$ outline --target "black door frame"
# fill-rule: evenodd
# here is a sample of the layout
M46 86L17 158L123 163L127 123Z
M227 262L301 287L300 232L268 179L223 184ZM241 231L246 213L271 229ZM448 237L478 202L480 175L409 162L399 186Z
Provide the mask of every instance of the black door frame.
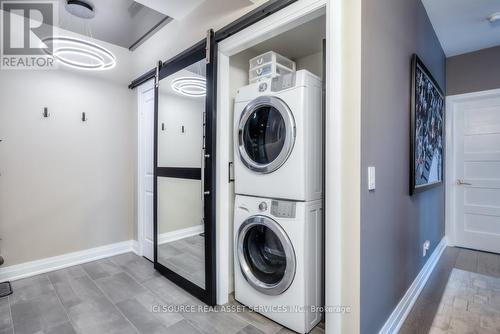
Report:
M153 218L154 222L154 268L170 280L211 307L216 304L216 191L215 187L216 182L216 102L217 46L214 39L214 32L210 31L207 40L202 41L165 63L159 63L155 88L154 126L154 180L153 184L154 206ZM180 168L158 167L158 87L162 79L188 66L203 59L207 59L206 83L205 126L205 169L191 168ZM205 201L204 208L205 268L205 290L199 286L158 262L158 238L157 181L158 177L171 177L202 180L200 172L204 173L204 191L208 191L204 196Z

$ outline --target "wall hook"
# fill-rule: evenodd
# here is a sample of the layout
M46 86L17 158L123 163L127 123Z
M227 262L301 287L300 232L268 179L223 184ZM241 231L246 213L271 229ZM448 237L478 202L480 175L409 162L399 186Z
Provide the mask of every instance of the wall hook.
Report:
M46 107L44 107L43 116L44 118L48 118L50 115L48 111L48 108Z
M81 119L84 123L85 122L87 121L86 114L85 112L82 112L82 116Z

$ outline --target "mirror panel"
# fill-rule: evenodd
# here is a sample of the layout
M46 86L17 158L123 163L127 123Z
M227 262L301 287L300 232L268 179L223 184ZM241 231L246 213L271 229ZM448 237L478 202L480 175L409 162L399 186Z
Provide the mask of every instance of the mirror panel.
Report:
M205 239L203 217L204 198L203 193L203 162L204 158L203 139L204 130L203 117L205 110L205 81L206 64L204 59L160 80L158 92L157 167L157 263L204 289L205 285Z
M205 266L204 245L201 192L201 180L196 180L165 177L158 177L157 185L158 193L158 255L157 262L203 288L205 287Z

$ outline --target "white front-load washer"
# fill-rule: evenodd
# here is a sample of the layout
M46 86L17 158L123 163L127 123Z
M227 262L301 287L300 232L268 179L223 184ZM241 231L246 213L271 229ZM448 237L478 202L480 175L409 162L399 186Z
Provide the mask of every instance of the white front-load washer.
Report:
M322 204L321 200L306 202L288 201L237 195L235 202L234 237L235 299L267 317L299 333L308 333L321 319L321 308L323 304L323 271Z
M322 199L322 83L320 78L305 70L299 70L297 72L266 80L240 88L236 96L234 112L235 150L234 166L235 178L235 193L245 195L303 201Z

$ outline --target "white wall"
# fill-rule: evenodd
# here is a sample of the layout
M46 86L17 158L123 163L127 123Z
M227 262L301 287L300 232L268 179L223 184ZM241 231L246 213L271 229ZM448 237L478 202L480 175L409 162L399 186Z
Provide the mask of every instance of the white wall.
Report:
M326 277L326 305L332 305L350 307L351 313L326 313L326 333L360 333L360 201L361 171L361 12L361 0L330 0L327 11L327 85L326 144L326 224L325 229Z
M131 66L131 58L128 50L99 42L114 52L118 60L118 66L113 70L97 73L65 69L41 71L1 71L0 76L0 211L0 236L3 240L1 251L6 260L6 266L132 239L134 235L135 202L134 198L135 160L135 110L133 92L126 88L130 75L126 72ZM43 107L48 107L51 116L46 119L42 117ZM82 111L87 113L88 121L84 123L80 120Z
M318 52L298 59L296 59L296 64L297 70L306 69L310 71L312 73L320 77L324 76L323 75L322 70L323 58L323 54L322 52Z

